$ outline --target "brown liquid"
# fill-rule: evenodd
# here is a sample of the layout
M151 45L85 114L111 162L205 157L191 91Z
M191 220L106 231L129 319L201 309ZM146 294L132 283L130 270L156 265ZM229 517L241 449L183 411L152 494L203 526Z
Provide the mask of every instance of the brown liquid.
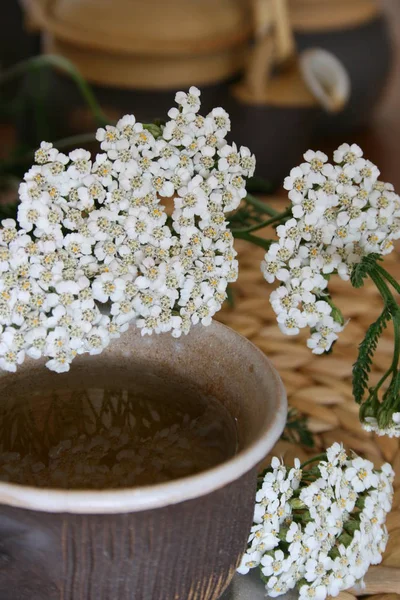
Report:
M234 455L237 450L237 434L235 421L226 409L215 399L205 398L191 390L190 396L183 393L181 388L171 385L162 389L156 379L147 387L144 374L141 382L128 387L90 387L86 389L55 389L48 391L34 388L29 397L15 395L0 404L0 480L39 487L77 489L108 489L156 484L195 474L218 465Z

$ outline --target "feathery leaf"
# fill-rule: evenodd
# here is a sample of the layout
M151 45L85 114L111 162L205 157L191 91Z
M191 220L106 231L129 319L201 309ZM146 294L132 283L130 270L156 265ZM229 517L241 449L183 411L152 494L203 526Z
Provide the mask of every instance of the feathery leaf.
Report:
M368 388L368 382L369 374L371 369L373 356L377 346L380 337L383 331L392 317L392 306L386 305L377 320L369 326L364 339L359 346L359 352L357 360L353 366L353 393L357 403L361 403L366 389Z
M368 276L369 272L376 264L377 260L382 260L381 256L375 253L372 253L363 257L360 263L354 265L351 275L351 283L353 287L358 288L362 287L364 284L364 279Z

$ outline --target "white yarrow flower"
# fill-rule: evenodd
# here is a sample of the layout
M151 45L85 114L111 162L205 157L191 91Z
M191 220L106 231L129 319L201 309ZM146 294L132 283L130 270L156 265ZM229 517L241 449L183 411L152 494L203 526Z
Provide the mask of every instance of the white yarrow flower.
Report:
M326 154L309 150L304 156L306 162L293 169L283 183L291 202L291 214L286 222L275 227L279 242L271 244L260 269L269 284L278 280L282 284L271 293L270 301L276 314L279 327L287 335L297 335L307 324L311 331L307 344L314 354L322 354L329 351L346 324L334 306L327 290L329 276L337 275L344 280L349 280L354 267L367 255L373 253L384 255L393 251L393 240L400 236L400 201L392 186L377 181L379 172L376 166L363 158L361 149L357 145L342 144L334 154L335 165L329 163ZM363 427L378 433L400 436L400 424L393 421L384 431L380 431L375 422L366 420ZM229 154L229 147L224 147L221 152Z
M124 115L116 125L100 128L96 136L103 151L94 157L85 149L75 149L67 157L44 141L35 154L36 164L27 172L19 191L18 223L10 219L3 220L0 236L0 368L15 371L26 355L32 358L46 357L48 368L60 372L67 371L75 357L82 353L98 354L133 321L147 334L169 332L176 337L188 333L193 324L209 325L225 299L228 282L236 281L238 265L225 213L237 207L244 196L246 179L254 173L255 160L249 149L227 144L225 138L230 128L229 115L221 108L214 109L204 117L199 115L200 91L192 86L188 92L177 92L177 106L169 111L167 125L142 125L131 115ZM160 197L174 197L175 209L169 221Z
M370 565L379 563L387 542L387 532L385 526L386 515L390 511L393 494L393 471L390 465L383 465L380 471L375 470L372 463L354 455L348 457L341 444L335 443L327 450L325 459L318 462L318 457L302 470L300 463L296 458L294 469L288 469L276 458L272 459L271 465L266 471L256 496L255 521L248 539L248 547L237 572L244 574L257 567L263 575L267 597L277 597L294 588L298 589L300 598L325 600L330 594L334 596L358 583L362 585L362 580ZM287 504L291 511L283 511L282 507ZM292 495L295 488L300 490L299 495Z

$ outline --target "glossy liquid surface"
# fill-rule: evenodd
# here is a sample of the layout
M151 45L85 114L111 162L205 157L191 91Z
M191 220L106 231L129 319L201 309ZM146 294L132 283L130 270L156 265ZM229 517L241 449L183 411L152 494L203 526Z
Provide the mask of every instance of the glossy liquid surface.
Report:
M203 397L199 394L155 379L148 385L143 374L143 380L127 387L116 387L115 382L108 387L97 387L43 390L32 385L29 397L18 395L17 390L0 404L0 480L39 487L73 489L111 489L156 484L195 474L216 466L233 456L237 451L237 434L235 420L218 400Z

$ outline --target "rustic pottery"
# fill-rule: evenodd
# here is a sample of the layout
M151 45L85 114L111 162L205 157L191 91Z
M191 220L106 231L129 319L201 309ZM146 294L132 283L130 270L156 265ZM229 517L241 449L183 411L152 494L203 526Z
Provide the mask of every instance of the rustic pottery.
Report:
M237 142L250 147L257 157L257 175L265 177L277 186L309 146L316 120L326 106L306 85L298 64L286 0L197 0L188 4L185 0L174 0L168 3L152 0L145 3L124 0L93 2L30 0L31 17L45 33L45 51L59 54L71 60L95 87L96 94L104 107L112 117L132 111L138 119L145 122L165 113L169 107L175 90L194 85L202 88L202 114L219 104L230 112L234 126L233 133ZM46 111L61 137L82 129L84 125L76 110L80 103L79 95L67 85L65 78L58 77L52 86L53 98ZM344 94L331 110L340 111L347 100ZM59 120L59 113L70 113L70 119ZM71 106L75 106L75 114L71 120ZM335 79L329 82L331 88L335 86Z
M240 450L234 457L216 467L196 475L152 486L113 490L72 490L36 488L4 482L0 483L0 599L5 600L126 600L217 600L229 584L243 552L252 518L257 466L280 435L286 419L286 397L280 378L265 356L247 340L221 324L215 323L208 327L197 326L190 335L177 340L168 335L141 337L138 331L130 330L98 356L83 355L76 359L70 373L56 375L29 358L19 369L18 375L1 372L0 389L4 400L16 386L25 386L28 394L33 377L40 373L43 387L50 390L57 382L57 387L101 385L123 377L134 381L138 373L159 378L160 385L172 381L220 401L236 420ZM37 426L44 422L43 408L31 402L29 411Z
M345 109L337 114L321 113L316 125L318 131L323 130L334 133L345 132L366 124L379 100L388 78L391 65L392 49L386 20L382 13L381 3L376 0L289 0L291 24L293 28L297 46L300 51L315 47L323 48L334 54L342 63L348 72L351 82L351 95Z
M256 570L251 570L246 576L236 575L233 579L230 586L223 595L220 600L265 600L265 585ZM298 600L299 595L297 590L292 590L280 596L280 600Z
M189 3L185 0L174 0L167 2L160 0L129 0L71 1L26 0L24 5L30 20L42 32L43 50L48 53L60 54L73 62L83 75L93 86L97 97L112 121L127 113L134 113L139 121L148 122L165 114L171 106L171 101L176 91L194 85L201 87L203 114L219 105L227 107L229 96L229 82L238 77L245 63L252 26L247 0L198 0ZM46 106L46 113L55 139L86 130L93 131L93 121L85 112L80 94L68 78L52 72L51 97ZM31 115L27 115L20 127L26 132L30 130Z
M237 84L231 87L232 101L231 113L233 133L238 144L249 145L257 157L257 174L264 176L273 183L280 185L292 166L297 163L308 147L316 121L321 113L327 111L333 113L340 112L347 102L350 91L349 77L342 64L329 52L316 48L297 56L286 3L280 0L267 3L263 0L252 0L255 40L249 54L243 76Z
M88 80L100 85L149 90L174 89L195 84L203 86L221 82L237 73L243 65L251 26L247 0L202 0L189 3L185 0L162 1L118 0L111 2L107 0L55 0L29 0L27 4L32 18L47 32L45 42L47 51L61 54L74 62Z

